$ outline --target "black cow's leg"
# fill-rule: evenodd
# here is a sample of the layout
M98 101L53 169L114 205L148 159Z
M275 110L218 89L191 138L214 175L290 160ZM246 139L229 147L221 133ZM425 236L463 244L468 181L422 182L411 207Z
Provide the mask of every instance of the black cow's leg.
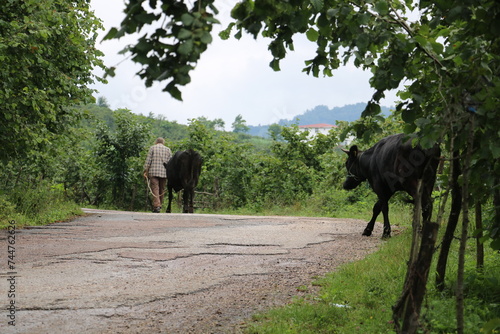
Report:
M187 213L189 212L188 203L189 195L190 191L188 189L184 189L183 192L183 213Z
M189 196L189 213L193 213L194 211L194 207L193 203L194 199L194 189L195 188L191 189L189 193L190 193Z
M173 198L172 189L171 187L168 187L168 205L166 211L166 213L171 213L171 203Z
M383 233L382 238L389 238L391 235L391 228L389 220L389 207L388 202L389 201L385 200L383 202L382 200L381 209L383 214L384 222L384 229Z
M371 219L368 223L362 235L365 236L371 236L374 226L376 219L380 213L381 211L381 200L378 200L375 204L373 208L373 214Z

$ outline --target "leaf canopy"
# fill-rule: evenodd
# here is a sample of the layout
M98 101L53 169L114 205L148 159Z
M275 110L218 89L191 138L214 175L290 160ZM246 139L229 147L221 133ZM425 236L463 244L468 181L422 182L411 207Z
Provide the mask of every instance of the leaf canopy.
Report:
M94 67L103 66L99 58L101 54L94 46L100 22L89 9L88 1L74 1L50 0L44 1L26 0L21 3L14 1L6 1L0 8L0 59L2 66L0 73L0 104L2 108L0 115L0 159L5 161L15 157L22 157L44 146L50 145L52 139L64 130L68 124L79 117L78 113L68 106L92 102L92 90L87 87L97 79L91 73Z

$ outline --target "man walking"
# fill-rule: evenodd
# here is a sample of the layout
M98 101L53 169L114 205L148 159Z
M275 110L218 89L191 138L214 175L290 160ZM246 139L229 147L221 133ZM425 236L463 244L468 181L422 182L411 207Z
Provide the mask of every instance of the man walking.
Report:
M168 162L172 156L171 150L164 145L164 139L160 137L156 139L155 144L150 147L144 166L144 170L143 174L146 179L149 179L151 191L153 195L153 213L159 213L160 211L164 196L164 191L167 179L166 169L163 164Z

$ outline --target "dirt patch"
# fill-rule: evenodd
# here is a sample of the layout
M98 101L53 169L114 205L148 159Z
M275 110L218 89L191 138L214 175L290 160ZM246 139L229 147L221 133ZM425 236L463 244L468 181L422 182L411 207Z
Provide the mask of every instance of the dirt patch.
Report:
M290 302L293 297L315 291L311 283L315 278L335 269L342 264L360 259L377 249L380 238L360 236L366 224L362 221L325 218L270 217L208 215L156 214L87 210L91 215L68 222L17 231L17 266L16 326L7 326L8 333L241 333L252 314ZM1 243L6 244L6 234L2 233Z

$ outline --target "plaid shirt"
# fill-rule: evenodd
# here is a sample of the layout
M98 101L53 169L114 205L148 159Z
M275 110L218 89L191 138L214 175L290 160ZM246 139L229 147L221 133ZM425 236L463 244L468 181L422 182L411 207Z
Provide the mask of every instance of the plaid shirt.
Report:
M144 171L148 172L148 177L156 177L167 178L166 169L163 164L168 162L172 156L171 150L167 147L162 144L157 144L150 147L144 166Z

